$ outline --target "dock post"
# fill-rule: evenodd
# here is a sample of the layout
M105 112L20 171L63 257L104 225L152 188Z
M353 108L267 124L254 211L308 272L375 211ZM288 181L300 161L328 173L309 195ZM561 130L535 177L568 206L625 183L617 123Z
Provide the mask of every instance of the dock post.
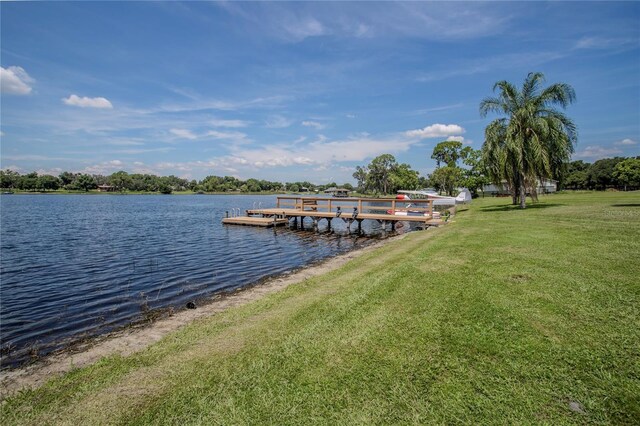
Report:
M327 218L328 226L328 230L330 231L332 230L331 226L332 220L332 218Z
M393 233L395 230L395 226L396 222L395 221L391 221L391 229Z
M358 224L358 233L360 234L362 231L361 227L362 221L362 219L359 219L357 220Z
M300 229L303 230L304 230L304 216L300 216Z

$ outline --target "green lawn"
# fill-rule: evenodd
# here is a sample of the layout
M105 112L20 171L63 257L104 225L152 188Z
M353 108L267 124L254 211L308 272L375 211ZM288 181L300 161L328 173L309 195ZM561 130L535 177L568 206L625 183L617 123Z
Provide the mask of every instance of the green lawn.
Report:
M541 197L541 202L523 211L508 206L509 199L479 199L445 228L415 233L356 259L333 273L306 281L258 301L193 324L134 357L111 357L89 368L78 370L37 390L24 392L6 401L1 410L4 424L411 424L455 423L478 424L639 424L640 415L640 193L572 193Z

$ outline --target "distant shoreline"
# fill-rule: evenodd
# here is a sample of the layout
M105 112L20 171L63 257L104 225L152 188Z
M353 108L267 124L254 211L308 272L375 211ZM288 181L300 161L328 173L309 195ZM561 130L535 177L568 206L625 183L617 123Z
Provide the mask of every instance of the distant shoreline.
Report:
M122 195L298 195L298 193L272 192L202 192L202 193L190 191L175 191L169 194L164 194L157 192L152 192L142 191L138 192L134 191L119 192L81 191L29 191L11 190L12 194L5 194L3 190L2 195L115 195L121 196ZM316 193L307 193L311 195Z

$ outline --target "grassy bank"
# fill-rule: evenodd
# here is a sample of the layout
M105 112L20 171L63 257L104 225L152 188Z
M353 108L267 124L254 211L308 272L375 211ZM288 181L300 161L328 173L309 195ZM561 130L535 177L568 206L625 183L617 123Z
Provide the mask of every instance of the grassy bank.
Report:
M25 391L2 404L3 424L157 424L265 424L309 423L330 424L460 423L633 424L640 420L640 193L588 193L541 197L541 203L521 212L506 205L507 199L480 199L446 228L417 233L358 258L328 275L314 278L253 303L195 323L135 356L110 358L52 381L36 391Z

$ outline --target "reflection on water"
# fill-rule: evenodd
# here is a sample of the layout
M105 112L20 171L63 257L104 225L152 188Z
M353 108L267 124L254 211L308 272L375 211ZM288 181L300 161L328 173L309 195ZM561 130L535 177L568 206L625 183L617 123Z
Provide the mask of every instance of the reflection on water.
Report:
M62 347L73 341L105 332L135 322L151 319L162 309L182 309L188 302L208 297L217 292L232 290L272 275L283 273L368 244L372 241L371 237L385 234L377 222L363 221L364 236L353 235L357 227L352 225L351 232L342 220L333 220L331 233L327 232L327 221L320 221L317 233L313 231L311 219L305 222L306 231L283 228L271 229L221 225L221 219L233 208L244 209L275 206L275 196L216 196L21 195L1 197L0 323L1 327L3 368Z

